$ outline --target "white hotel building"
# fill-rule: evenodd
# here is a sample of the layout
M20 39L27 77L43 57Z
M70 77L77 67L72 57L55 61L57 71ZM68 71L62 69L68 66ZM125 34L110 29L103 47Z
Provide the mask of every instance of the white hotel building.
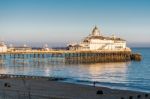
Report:
M78 43L74 44L69 44L68 46L69 50L129 50L131 49L126 46L126 41L120 38L114 37L116 36L107 37L103 36L100 31L97 27L93 27L95 28L93 29L91 34L85 38L84 39L84 40L77 44Z

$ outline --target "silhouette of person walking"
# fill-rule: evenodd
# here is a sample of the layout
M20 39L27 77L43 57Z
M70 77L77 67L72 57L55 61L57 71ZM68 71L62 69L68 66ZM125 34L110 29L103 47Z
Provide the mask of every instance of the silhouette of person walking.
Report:
M95 88L96 83L94 80L93 85Z

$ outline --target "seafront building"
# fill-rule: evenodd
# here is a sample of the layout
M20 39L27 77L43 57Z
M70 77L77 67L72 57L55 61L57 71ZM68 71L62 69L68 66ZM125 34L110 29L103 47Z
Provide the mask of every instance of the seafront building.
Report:
M9 47L7 51L10 52L25 52L38 51L49 51L52 49L48 48L48 45L46 44L42 47L32 47L28 46L25 44L22 46L11 46L13 45L9 46Z
M11 45L8 49L8 52L17 52L28 51L32 51L32 48L28 46L25 44L22 46L15 46L15 47Z
M121 38L119 38L113 35L114 36L109 37L103 36L98 28L95 26L93 29L91 34L90 34L86 37L79 43L69 44L68 46L69 50L130 50L130 48L128 48L126 44L126 40L125 40Z
M7 52L7 47L5 43L4 42L0 42L0 52Z

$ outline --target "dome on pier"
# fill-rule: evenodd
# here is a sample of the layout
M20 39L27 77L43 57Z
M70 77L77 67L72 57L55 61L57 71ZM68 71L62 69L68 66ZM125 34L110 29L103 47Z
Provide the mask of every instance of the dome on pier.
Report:
M98 26L95 26L92 31L92 36L100 36L100 30L96 27Z

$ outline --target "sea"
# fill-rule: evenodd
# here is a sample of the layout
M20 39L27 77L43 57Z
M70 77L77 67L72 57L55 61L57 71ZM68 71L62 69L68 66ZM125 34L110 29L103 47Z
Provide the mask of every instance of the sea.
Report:
M10 74L25 75L44 76L48 77L52 77L67 78L62 82L67 82L72 83L89 85L93 85L93 82L96 82L96 86L100 86L107 87L114 89L131 90L135 91L150 92L150 48L132 48L133 53L140 53L142 56L142 61L119 62L103 63L80 64L65 64L61 62L54 62L50 61L47 59L41 59L37 61L35 59L35 61L28 59L13 61L11 61L11 62L7 60L0 62L0 73L3 74Z

